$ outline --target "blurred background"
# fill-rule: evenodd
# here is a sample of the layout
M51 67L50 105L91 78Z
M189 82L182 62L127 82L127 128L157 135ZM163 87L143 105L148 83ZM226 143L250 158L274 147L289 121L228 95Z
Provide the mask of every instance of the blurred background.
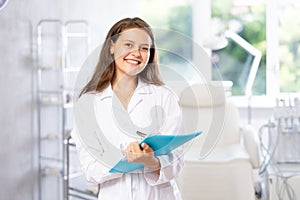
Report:
M0 65L1 69L0 78L1 97L0 102L1 147L0 186L1 199L17 200L46 199L82 199L80 190L75 188L78 184L84 192L84 199L93 198L99 189L88 183L77 172L81 170L68 138L72 125L72 107L76 76L85 60L103 41L110 27L119 20L125 17L141 17L153 27L156 33L156 42L159 49L159 57L161 65L172 66L178 74L183 74L191 85L201 80L221 82L226 92L226 98L232 102L238 111L241 126L251 125L255 131L260 157L260 169L253 169L253 190L256 194L256 198L275 199L300 199L292 188L299 188L300 181L295 180L287 185L275 187L272 195L272 187L265 175L265 167L275 163L293 164L292 176L298 176L300 159L298 149L289 153L297 157L273 158L272 140L278 136L271 131L284 130L285 137L288 131L295 133L286 140L285 147L281 146L286 152L286 146L300 145L299 123L300 61L300 4L298 0L252 0L167 0L163 1L155 0L113 0L109 1L97 0L82 1L78 0L29 0L25 1L9 0L0 0L0 50L1 54ZM75 194L69 198L67 190L74 186ZM69 185L70 172L78 179ZM267 127L268 134L262 134L262 127ZM291 120L287 124L278 126L283 120ZM200 70L201 77L194 70ZM202 48L206 53L203 59ZM182 39L178 40L179 34Z

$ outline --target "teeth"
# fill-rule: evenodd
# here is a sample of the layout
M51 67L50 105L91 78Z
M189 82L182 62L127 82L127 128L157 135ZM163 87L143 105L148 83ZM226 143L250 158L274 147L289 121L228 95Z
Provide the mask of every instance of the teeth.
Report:
M138 64L138 61L131 60L127 60L128 63L134 64Z

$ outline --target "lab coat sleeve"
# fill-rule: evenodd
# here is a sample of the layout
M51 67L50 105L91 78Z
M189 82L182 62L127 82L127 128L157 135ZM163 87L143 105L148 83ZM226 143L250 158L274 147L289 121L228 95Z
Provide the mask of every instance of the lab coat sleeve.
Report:
M74 141L76 146L77 154L78 154L81 167L88 181L96 184L100 184L107 181L114 179L119 178L124 174L120 173L108 173L109 169L93 158L83 145L78 134L78 132L75 124L73 129L71 133L71 136Z
M152 186L162 184L168 182L173 179L179 175L182 169L184 163L183 158L183 148L179 147L171 152L170 154L161 156L157 156L160 162L161 167L160 171L160 175L145 169L144 176L147 182ZM165 120L163 125L161 129L161 134L181 134L183 129L182 128L182 114L176 96L173 94L169 94L168 96L162 104L164 108L165 114Z

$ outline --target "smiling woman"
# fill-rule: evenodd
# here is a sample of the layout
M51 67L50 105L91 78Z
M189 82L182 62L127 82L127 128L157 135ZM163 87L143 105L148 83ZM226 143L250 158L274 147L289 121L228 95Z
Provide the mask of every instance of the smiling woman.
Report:
M121 33L117 41L112 41L110 52L113 56L115 60L116 66L116 78L124 77L122 75L129 76L134 76L141 72L145 67L149 59L150 53L151 39L148 35L147 32L141 29L133 28L135 29L130 29ZM115 79L114 82L119 82L120 80Z
M116 95L121 101L125 108L127 108L130 99L136 87L137 83L137 79L135 78L140 72L144 70L149 60L150 52L150 47L152 43L151 39L146 31L142 29L137 28L133 28L124 31L120 33L117 40L112 39L110 48L110 52L113 57L115 61L115 76L112 82L112 86L114 91Z
M93 109L89 112L76 113L74 127L71 135L75 142L81 164L88 180L100 184L99 199L150 199L157 200L161 199L176 200L182 199L174 178L180 173L183 165L183 149L177 149L167 155L156 155L150 145L145 142L139 145L140 136L135 133L138 131L149 134L170 134L174 135L182 133L182 117L180 108L175 94L169 87L165 86L160 76L159 67L157 59L157 51L152 30L146 22L139 18L125 18L114 24L108 33L100 54L99 60L92 78L82 90L77 105L83 105ZM128 173L113 173L109 170L112 166L105 158L107 152L109 158L115 158L119 156L111 150L115 148L129 162L140 163L144 168ZM110 144L112 147L107 151L97 152ZM92 126L100 128L92 131L87 130ZM93 146L95 141L100 141L97 147ZM86 139L92 132L92 139ZM86 103L85 99L93 99ZM76 105L74 110L78 110Z

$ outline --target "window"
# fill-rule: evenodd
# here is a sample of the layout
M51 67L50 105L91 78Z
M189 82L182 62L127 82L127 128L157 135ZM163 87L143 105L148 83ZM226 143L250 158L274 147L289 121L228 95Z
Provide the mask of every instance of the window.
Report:
M278 0L262 1L232 0L211 0L210 4L211 8L211 21L205 27L201 26L201 33L210 31L211 35L221 35L228 30L233 31L252 45L262 53L260 64L254 80L254 84L252 90L252 95L265 95L278 96L280 92L285 93L289 93L300 92L300 49L299 45L300 41L300 29L296 28L300 26L300 3L296 0L290 0L282 1ZM197 19L193 19L193 11L195 14L195 2L191 0L168 0L164 1L154 0L144 0L140 1L141 14L153 27L174 30L186 37L191 38L191 42L179 42L170 34L156 33L156 40L160 51L160 59L161 63L174 63L179 71L187 68L183 67L193 54L192 41L196 39L199 43L199 35L194 35L193 26L198 25ZM232 95L241 96L245 95L245 79L246 75L249 71L249 66L253 59L250 54L240 49L238 45L228 38L228 44L225 48L213 51L212 56L213 61L218 65L218 71L213 64L211 73L213 79L220 79L216 73L221 73L221 79L233 81ZM197 7L196 13L200 14L204 12L202 6ZM161 11L157 14L157 7Z
M300 31L298 28L300 24L300 4L298 0L278 1L280 0L262 1L228 0L212 0L212 21L218 21L218 27L217 31L229 29L235 30L238 34L262 52L262 59L255 80L253 90L253 95L260 95L265 94L273 96L277 96L281 93L293 93L300 92ZM242 54L238 55L230 43L228 47L217 52L222 59L219 63L220 67L228 65L229 60L224 58L224 55L231 55L231 60L240 60L244 57ZM221 74L225 79L229 79L237 83L233 85L233 91L234 95L240 95L243 91L239 89L242 87L236 73L225 71L220 69Z
M263 54L254 80L254 84L252 88L252 95L262 95L266 93L266 38L265 8L265 4L255 4L247 2L231 0L212 0L212 33L215 35L224 35L228 30L234 33L257 49ZM252 64L255 60L255 56L247 51L239 44L230 38L228 38L228 45L224 48L212 52L212 57L215 64L212 71L212 79L217 80L233 81L232 91L232 95L237 96L242 96L246 94L247 80L249 76Z
M159 55L159 61L161 65L161 70L163 74L168 71L168 79L178 80L178 77L183 76L189 83L200 79L192 68L193 50L193 10L192 1L188 0L168 0L164 1L158 0L142 0L140 3L140 10L142 18L146 20L152 27L155 35L156 43ZM169 70L171 68L176 71L171 76ZM157 12L159 7L159 13Z
M279 72L280 86L280 92L287 93L291 93L300 92L300 28L299 30L300 22L300 4L298 0L288 0L284 1L278 1L278 13L277 11L278 19L278 25L279 33L278 37L279 41L279 64L280 68Z
M244 95L248 96L252 95L252 89L254 80L260 63L261 57L261 52L255 48L249 43L237 34L231 31L227 31L223 34L227 39L226 51L222 50L216 50L212 52L212 60L214 64L212 68L212 80L231 81L233 84L231 94L235 96L240 95L238 96Z

